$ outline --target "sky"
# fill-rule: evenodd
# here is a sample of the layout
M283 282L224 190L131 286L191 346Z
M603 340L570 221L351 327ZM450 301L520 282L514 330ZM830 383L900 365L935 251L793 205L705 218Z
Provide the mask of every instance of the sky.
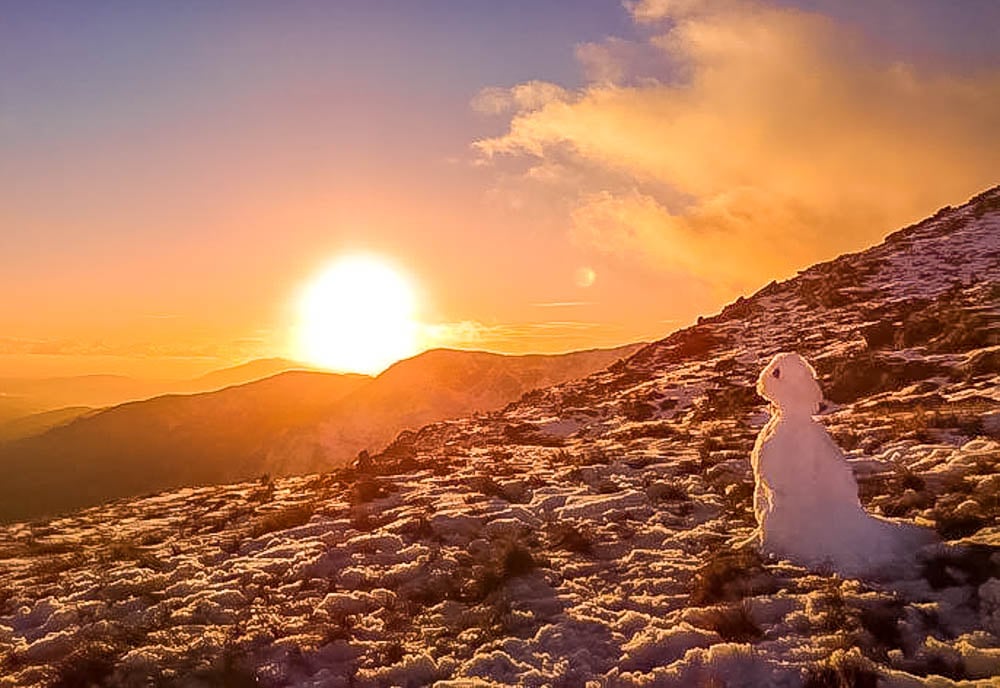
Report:
M739 2L731 0L527 0L274 2L0 2L0 376L100 373L180 378L256 357L296 355L297 302L312 280L341 255L361 252L383 257L415 284L424 344L511 352L554 352L659 338L732 300L817 262L872 245L891 231L996 184L1000 161L994 126L1000 119L1000 2L932 0Z

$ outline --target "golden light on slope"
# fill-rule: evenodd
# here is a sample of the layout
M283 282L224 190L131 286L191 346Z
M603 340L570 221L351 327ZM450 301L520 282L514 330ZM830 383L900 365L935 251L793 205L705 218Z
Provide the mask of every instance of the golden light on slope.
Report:
M418 353L418 323L416 319L416 297L412 285L401 273L384 260L372 255L353 255L340 258L318 276L305 290L299 302L298 354L307 361L316 365L343 372L378 373L396 361Z

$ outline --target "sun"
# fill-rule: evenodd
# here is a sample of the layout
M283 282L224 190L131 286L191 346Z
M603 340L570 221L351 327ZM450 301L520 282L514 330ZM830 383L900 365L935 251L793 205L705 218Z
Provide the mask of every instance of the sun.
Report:
M298 344L300 357L313 364L336 371L372 374L380 372L393 363L418 352L417 301L415 291L409 280L387 261L373 255L349 255L336 260L310 283L299 298Z

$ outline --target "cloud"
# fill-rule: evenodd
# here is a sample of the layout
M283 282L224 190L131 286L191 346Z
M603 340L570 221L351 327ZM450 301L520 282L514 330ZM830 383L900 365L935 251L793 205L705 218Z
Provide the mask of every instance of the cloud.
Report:
M714 13L739 6L739 0L626 0L623 4L635 22L643 25L661 22L665 20L675 20L693 16Z
M188 359L251 358L265 355L267 351L260 338L246 338L223 342L183 344L178 343L146 342L119 342L111 343L103 340L87 341L72 339L42 339L11 337L0 337L0 356L108 357L139 358L184 358Z
M586 345L615 345L624 341L622 326L612 323L572 320L546 320L541 321L494 324L486 324L476 321L464 321L452 323L426 324L422 326L421 341L423 348L447 347L485 349L512 352L543 351L552 350L554 344L563 349ZM574 306L573 302L561 304L533 304L541 307Z
M859 36L822 15L752 3L679 0L644 0L626 5L635 21L651 27L650 35L630 52L616 38L603 49L585 48L581 57L592 81L579 90L532 101L532 107L514 107L506 133L473 144L482 158L502 168L529 165L520 190L571 198L567 218L571 238L584 246L656 269L688 273L736 293L825 258L874 243L890 231L998 182L1000 147L995 145L995 123L1000 120L1000 70L970 72L942 65L931 67L884 59ZM615 56L655 50L661 59L657 74L638 74L635 62ZM577 183L581 170L599 170L588 177L614 183ZM559 185L551 176L563 174L573 182Z
M590 301L556 301L552 302L540 302L532 303L531 306L539 308L570 308L583 307L595 305L596 302Z
M568 97L568 92L563 88L553 83L541 81L530 81L515 86L511 88L491 87L483 89L473 98L471 105L474 110L482 114L495 115L504 114L510 112L528 112L537 110L552 102L559 102Z

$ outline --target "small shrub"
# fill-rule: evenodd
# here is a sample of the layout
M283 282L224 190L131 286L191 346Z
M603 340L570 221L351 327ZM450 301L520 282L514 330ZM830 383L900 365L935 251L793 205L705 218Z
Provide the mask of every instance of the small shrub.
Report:
M729 385L710 390L703 402L699 404L693 417L696 420L721 420L742 417L759 407L762 401L758 396L754 387L743 385L738 386Z
M641 400L631 400L623 403L621 407L622 414L627 421L640 422L650 420L656 414L657 408L655 405Z
M503 585L504 581L500 570L492 566L485 566L474 573L472 580L466 587L467 593L466 595L467 601L478 602L483 600L500 589Z
M74 644L67 653L53 662L52 667L56 672L49 686L56 686L60 688L89 688L93 686L118 685L118 683L109 681L114 672L120 658L130 650L142 644L146 636L146 631L135 627L127 627L117 622L105 621L99 624L78 628L74 634Z
M497 497L502 499L504 495L503 491L497 482L492 478L488 476L475 476L470 479L469 484L470 487L486 496Z
M505 488L499 484L492 478L488 476L475 476L469 480L470 487L475 490L488 497L495 497L508 502L519 503L523 495L517 494L518 490Z
M873 642L873 650L881 657L885 656L886 651L900 647L902 643L902 636L899 627L899 623L902 613L902 604L895 602L883 603L862 610L859 616L860 627L869 634Z
M838 426L830 429L830 433L837 445L846 451L851 451L857 448L860 444L861 440L861 436L849 427L842 426Z
M835 579L828 579L825 589L820 592L819 597L821 612L821 626L825 631L846 633L853 634L857 628L857 618L856 609L849 607L844 597L839 581Z
M751 548L746 547L739 549L727 549L718 551L711 555L708 561L695 575L692 586L691 600L694 605L712 604L719 602L740 600L749 595L772 592L776 588L774 581L766 571L758 553Z
M303 525L308 522L313 515L314 510L312 505L297 505L266 514L257 520L251 527L251 536L256 538L269 533L285 530Z
M377 654L379 663L384 666L387 666L399 663L405 655L405 649L402 643L398 641L390 641L382 644Z
M77 549L79 545L68 541L47 541L31 540L27 545L26 555L31 556L67 554Z
M903 489L912 489L916 491L922 491L925 487L925 481L914 473L912 470L905 466L899 464L897 471L899 477L898 486Z
M512 578L529 573L537 567L538 563L528 547L520 541L513 540L500 545L487 562L474 568L474 575L467 585L468 595L474 601L480 601L499 591Z
M64 572L72 570L85 565L87 562L87 557L80 552L75 552L70 554L60 555L45 556L33 559L29 567L29 575L33 577L57 577Z
M353 627L351 617L347 616L346 617L335 619L330 623L320 624L315 627L323 639L323 644L327 644L339 641L348 641L351 639Z
M559 449L555 454L553 458L554 463L564 465L574 463L569 453L564 449Z
M406 535L410 538L416 540L426 540L430 539L435 535L430 523L429 514L420 514L415 518L408 521L400 528L399 532Z
M383 613L382 620L384 629L391 632L403 632L409 630L413 627L413 623L414 617L418 614L419 609L413 601L403 598L398 598L386 607Z
M712 459L712 455L720 450L724 447L724 443L720 440L714 437L705 437L698 448L699 460L703 469L713 465Z
M977 587L993 577L1000 577L1000 564L994 563L992 548L984 546L965 546L948 553L939 554L925 561L922 568L922 575L935 590L958 585L969 585Z
M959 657L948 657L938 653L922 653L914 660L906 664L906 669L910 673L922 676L938 675L954 680L961 680L967 678L966 668L963 660Z
M507 579L528 573L535 569L536 563L534 558L530 550L519 543L513 543L505 552L503 560L503 577Z
M611 456L600 447L592 446L583 451L579 454L572 455L564 453L567 463L579 467L598 465L608 465L611 461Z
M529 423L520 423L516 424L509 424L504 427L504 437L509 443L517 445L555 447L560 447L564 445L564 441L562 437L546 434L537 427Z
M381 485L376 481L370 478L361 478L353 484L349 502L353 505L364 504L372 501L375 499L385 496L385 491Z
M598 493L603 494L613 494L621 491L622 489L621 485L613 479L607 478L599 480L596 486Z
M990 520L979 514L968 514L960 513L956 510L936 507L932 514L935 521L935 528L944 540L960 539L978 532L982 528L990 524Z
M675 437L677 433L676 429L667 421L650 421L640 423L616 433L615 436L619 441L626 441L644 438L663 439Z
M723 497L726 511L732 518L751 523L755 522L752 499L755 488L754 483L749 481L742 481L725 486Z
M83 688L104 685L114 671L118 658L125 652L125 648L114 644L93 641L82 644L71 652L68 656L58 663L56 677L50 685L54 688Z
M665 342L669 347L665 352L665 358L670 362L679 362L686 359L702 358L715 347L728 343L725 338L717 335L707 328L692 327L678 332L673 335Z
M808 668L802 688L878 688L879 674L871 670L865 662L857 655L838 652L824 662Z
M150 552L132 542L121 540L108 542L98 558L101 563L111 563L132 561L136 563L137 567L150 569L155 571L163 568L163 562Z
M150 531L139 535L136 539L136 544L145 547L159 545L167 541L171 534L170 530L164 529L156 531Z
M645 454L638 454L636 455L632 455L624 459L622 462L630 468L640 470L654 464L662 462L663 458L657 455Z
M679 401L677 399L668 397L661 400L658 405L659 410L664 412L674 410L679 405Z
M926 509L934 504L934 498L925 488L925 481L905 465L898 464L892 474L879 474L859 481L860 492L863 501L871 501L882 509L883 514L890 517L909 517L914 511Z
M275 489L275 485L268 474L264 474L260 479L256 487L251 492L248 498L251 501L261 503L270 502L273 498Z
M839 357L831 357L819 362L818 369L826 398L838 404L846 404L871 395L899 389L916 382L947 373L947 369L933 362L916 359L912 360L881 355L867 351L855 352Z
M209 667L193 672L192 678L206 685L218 686L228 688L255 688L260 685L256 675L250 666L244 652L232 647L228 647L223 650L221 655L215 659ZM195 686L201 684L196 682Z
M568 524L561 523L553 525L550 535L552 546L564 550L588 556L593 555L593 543L590 537L574 525Z
M647 497L653 502L666 501L686 501L690 498L681 486L673 484L659 481L651 484L646 488Z
M708 618L708 627L719 635L724 641L741 643L754 641L763 637L763 631L753 619L748 605L745 601L739 604L723 606L712 610Z
M370 532L375 529L376 523L371 517L368 510L362 505L357 505L352 507L350 521L351 527L360 532ZM430 528L428 522L428 529Z

